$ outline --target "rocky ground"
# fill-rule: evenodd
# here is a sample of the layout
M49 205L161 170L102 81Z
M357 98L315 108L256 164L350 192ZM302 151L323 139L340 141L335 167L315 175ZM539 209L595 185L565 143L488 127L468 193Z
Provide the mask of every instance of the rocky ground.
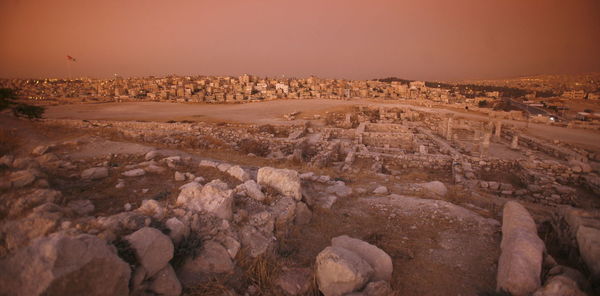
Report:
M356 126L354 116L334 115L324 121L330 126L258 126L246 124L132 123L46 120L32 123L1 115L0 191L0 295L454 295L494 295L501 292L516 295L591 295L598 292L600 229L593 153L587 154L591 161L557 161L545 156L582 150L567 146L545 151L544 145L525 138L530 161L524 162L500 141L490 146L504 158L499 160L470 156L469 147L455 137L421 136L433 130L405 123L415 132L413 137L395 125ZM411 147L393 147L395 141L410 141ZM391 129L369 141L365 140L383 128ZM379 136L391 137L387 145L374 140Z

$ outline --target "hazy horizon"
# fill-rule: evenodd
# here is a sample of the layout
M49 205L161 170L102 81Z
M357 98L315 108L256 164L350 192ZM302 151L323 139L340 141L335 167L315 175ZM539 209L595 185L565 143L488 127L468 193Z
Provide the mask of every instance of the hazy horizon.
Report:
M117 73L124 77L179 75L236 76L246 73L262 77L307 77L311 75L331 79L361 80L392 77L415 80L452 81L461 80L504 79L525 76L600 72L600 1L518 0L488 1L465 0L449 1L365 1L341 0L321 1L313 0L297 2L272 0L252 1L179 1L133 0L129 1L21 0L4 0L0 5L0 70L0 78L64 78L69 76L69 63L72 77L108 78ZM77 63L67 61L66 55L76 57Z

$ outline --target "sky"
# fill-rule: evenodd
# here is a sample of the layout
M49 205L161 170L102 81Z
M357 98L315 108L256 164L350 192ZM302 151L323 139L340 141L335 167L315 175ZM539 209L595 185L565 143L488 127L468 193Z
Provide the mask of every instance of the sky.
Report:
M327 78L370 79L394 76L407 79L432 80L489 79L539 74L562 74L600 72L600 1L595 0L357 0L73 0L0 0L0 78L41 78L75 76L97 77L165 75L238 75L246 73L260 76L279 77L305 77L311 75ZM77 61L69 65L66 55L72 55Z

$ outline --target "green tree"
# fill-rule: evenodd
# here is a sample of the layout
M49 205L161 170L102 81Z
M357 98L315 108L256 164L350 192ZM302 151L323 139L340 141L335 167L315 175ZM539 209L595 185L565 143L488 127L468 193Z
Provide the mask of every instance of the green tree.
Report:
M41 118L45 110L45 107L31 105L20 102L18 102L18 97L14 90L9 88L0 88L0 111L7 109L11 109L14 115L20 117L22 116L30 119L37 118Z

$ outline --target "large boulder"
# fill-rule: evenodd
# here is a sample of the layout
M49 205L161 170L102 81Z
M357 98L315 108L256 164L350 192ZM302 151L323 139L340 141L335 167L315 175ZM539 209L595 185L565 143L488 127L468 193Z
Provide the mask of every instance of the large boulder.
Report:
M119 258L103 240L91 235L82 235L70 237L62 233L57 233L48 237L44 237L35 241L28 247L19 251L13 255L0 261L0 286L2 290L0 294L5 295L102 295L129 295L128 287L130 275L129 265Z
M292 197L285 196L281 198L272 206L270 211L273 217L275 217L275 223L281 226L286 224L294 220L296 207L296 203Z
M431 182L421 184L421 187L428 192L432 193L439 196L445 196L447 193L447 189L443 182L437 181L433 181Z
M362 289L373 273L372 267L363 259L353 252L343 248L333 247L327 247L317 255L316 262L316 277L319 289L325 296L339 296Z
M595 279L600 280L600 230L592 227L580 226L577 231L576 238L579 249L580 254L583 260L586 264L591 272L592 275Z
M513 201L510 201L505 204L503 212L503 219L501 249L501 254L498 265L497 282L497 290L504 291L516 296L523 295L529 295L536 291L541 285L540 277L541 273L543 254L545 246L542 240L538 237L535 223L526 209L518 203Z
M93 180L100 179L108 177L109 173L109 171L107 167L92 167L94 168L89 168L83 171L82 170L81 177L83 179L88 179Z
M16 188L23 187L29 185L34 182L36 178L36 174L30 169L26 170L23 170L14 172L9 175L9 179L12 186Z
M186 258L183 264L178 271L178 275L184 286L188 287L196 285L206 278L207 275L231 272L235 267L226 248L219 243L214 241L208 241L203 244L199 253L196 257L190 257Z
M364 241L350 237L346 235L342 235L334 238L331 240L332 246L346 249L355 253L368 263L373 268L374 272L371 280L376 281L382 280L387 281L391 280L393 269L392 259L389 255L379 248Z
M194 181L183 185L180 188L180 192L176 201L176 205L181 206L185 206L189 203L194 199L199 198L201 194L203 186L199 183Z
M147 272L148 277L151 277L166 266L173 257L174 251L174 247L170 238L157 229L149 227L145 227L125 237L135 251L137 260Z
M150 290L155 293L162 296L179 296L182 291L182 287L172 266L170 264L162 269L150 279L151 282L149 286Z
M55 230L60 219L63 215L60 207L52 203L46 203L35 208L32 213L22 219L6 221L2 226L1 229L4 234L5 246L10 250L24 246L34 239L49 234Z
M276 280L275 284L284 291L285 291L286 295L303 295L307 293L310 289L311 285L313 281L313 273L311 269L307 268L284 268L281 273Z
M298 225L304 225L310 223L310 222L312 218L312 212L304 202L298 202L296 206L294 223Z
M585 276L576 270L568 267L558 265L548 270L546 276L548 277L545 281L544 286L536 291L532 296L582 296L589 295L583 291L590 291L590 285Z
M282 194L288 196L292 197L296 200L300 201L302 197L301 190L301 184L299 176L297 172L293 170L283 169L279 169L268 167L263 167L258 170L257 180L259 185L265 186L269 186L273 188Z
M267 251L270 247L274 239L272 235L268 235L258 230L256 227L247 225L242 227L240 231L240 238L242 246L246 249L251 257L257 257L261 255Z
M177 218L175 217L171 217L173 218L169 218L165 223L165 225L169 230L169 235L173 241L177 244L181 242L184 238L188 236L190 231L189 227Z
M190 199L185 205L189 210L208 212L222 219L231 220L233 214L232 209L233 195L233 191L229 189L227 184L217 179L203 186L199 194L194 193L194 197Z

